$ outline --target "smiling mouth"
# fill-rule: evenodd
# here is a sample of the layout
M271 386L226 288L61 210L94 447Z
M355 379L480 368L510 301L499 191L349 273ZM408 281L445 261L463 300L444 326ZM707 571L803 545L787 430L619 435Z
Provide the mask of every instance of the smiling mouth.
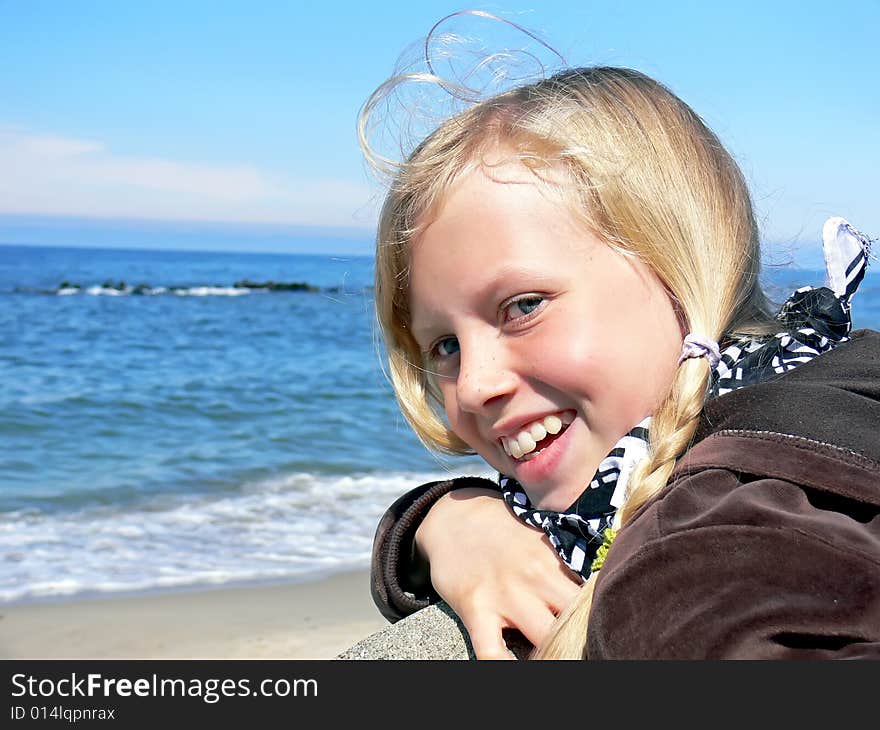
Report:
M523 427L516 435L509 437L505 436L500 438L500 443L506 454L518 461L527 461L535 457L561 435L573 421L576 415L574 411L569 410L546 416Z

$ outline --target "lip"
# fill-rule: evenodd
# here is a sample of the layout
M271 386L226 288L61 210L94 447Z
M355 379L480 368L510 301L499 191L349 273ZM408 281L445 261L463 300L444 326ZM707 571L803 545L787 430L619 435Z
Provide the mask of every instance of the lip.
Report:
M576 418L576 410L569 408L550 411L537 412L530 416L513 419L508 419L502 422L495 428L491 432L490 434L494 441L499 442L502 437L513 438L527 426L537 421L541 421L548 416L555 415L560 416L564 413L570 412L574 413Z

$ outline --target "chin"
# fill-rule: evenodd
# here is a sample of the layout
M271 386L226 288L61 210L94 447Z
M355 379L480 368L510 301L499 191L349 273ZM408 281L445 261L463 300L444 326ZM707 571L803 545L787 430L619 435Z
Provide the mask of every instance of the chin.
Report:
M581 465L593 463L579 447L578 428L571 428L563 432L562 436L545 449L529 460L516 462L511 476L517 479L525 490L532 505L538 508L560 512L570 507L586 489L595 472L595 467L587 473Z
M526 491L534 507L543 510L549 510L557 512L562 512L570 507L583 492L583 488L567 489L561 487L545 491L528 488ZM535 495L533 499L532 494Z

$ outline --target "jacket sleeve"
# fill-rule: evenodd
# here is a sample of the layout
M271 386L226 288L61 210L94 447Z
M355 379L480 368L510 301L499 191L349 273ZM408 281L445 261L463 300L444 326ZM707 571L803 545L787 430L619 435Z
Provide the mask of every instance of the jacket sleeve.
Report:
M618 534L597 580L588 630L589 658L754 659L880 658L880 464L809 441L756 435L711 438L659 497L638 513Z
M453 479L426 483L402 495L386 510L377 527L373 544L371 564L371 591L373 599L383 616L393 623L441 599L431 584L429 564L415 549L415 532L430 509L443 496L453 490L467 487L498 490L498 485L488 479L477 477L460 477Z

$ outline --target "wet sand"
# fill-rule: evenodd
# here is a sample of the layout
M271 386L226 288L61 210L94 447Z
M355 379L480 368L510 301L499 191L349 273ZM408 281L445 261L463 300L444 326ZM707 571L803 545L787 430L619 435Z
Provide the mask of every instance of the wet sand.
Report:
M331 659L374 632L389 626L370 598L368 572L341 573L315 581L276 586L223 588L149 595L6 605L0 607L0 658L250 658Z

